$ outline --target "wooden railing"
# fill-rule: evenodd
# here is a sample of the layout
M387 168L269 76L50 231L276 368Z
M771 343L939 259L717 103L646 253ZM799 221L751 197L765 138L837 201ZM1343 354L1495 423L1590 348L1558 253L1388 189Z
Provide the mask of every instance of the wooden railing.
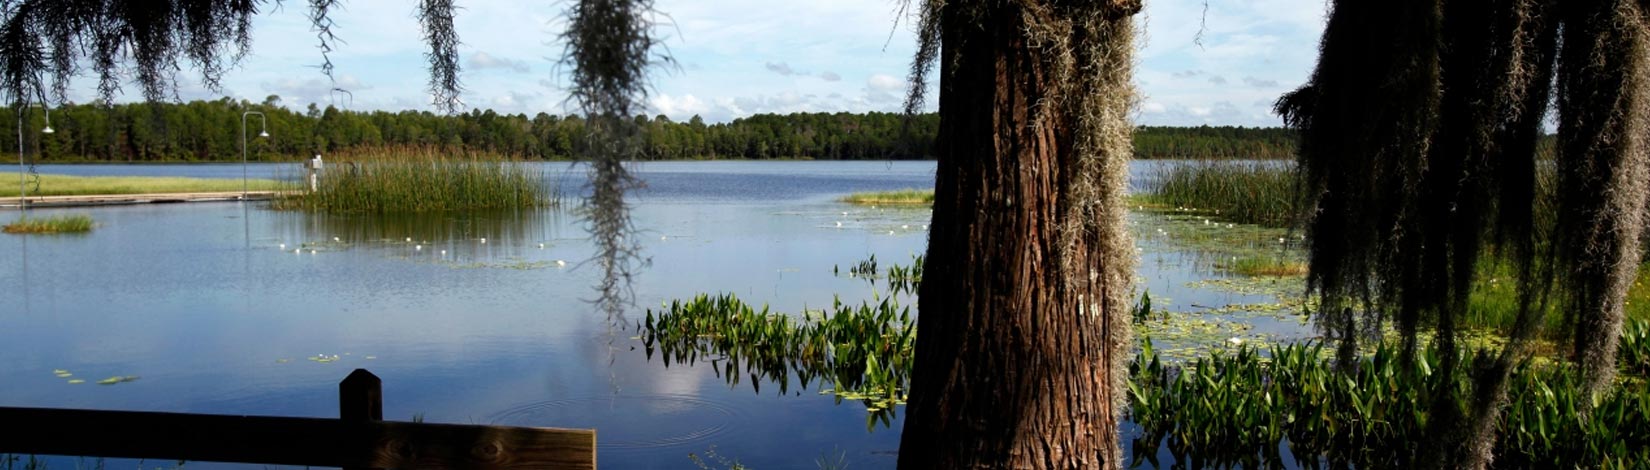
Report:
M228 462L260 464L355 468L592 469L596 467L595 430L462 425L382 421L381 380L364 369L357 369L340 383L340 419L333 419L0 407L0 425L8 430L0 440L0 454L58 455Z

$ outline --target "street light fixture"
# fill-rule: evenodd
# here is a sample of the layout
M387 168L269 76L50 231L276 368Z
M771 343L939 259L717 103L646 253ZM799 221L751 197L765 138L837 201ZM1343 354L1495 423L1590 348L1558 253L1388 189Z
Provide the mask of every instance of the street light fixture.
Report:
M24 159L24 143L23 122L29 108L36 107L42 108L45 112L46 127L41 132L45 134L51 134L55 131L50 127L49 108L43 104L39 103L31 103L24 105L20 104L21 108L18 111L18 137L19 159L19 178L20 188L19 204L20 210L27 211L26 188L26 169Z
M243 113L242 118L242 136L243 164L243 191L241 197L243 203L247 198L247 117L250 115L256 115L260 117L261 129L259 137L264 138L268 138L267 125L267 119L263 113L256 111L248 111Z

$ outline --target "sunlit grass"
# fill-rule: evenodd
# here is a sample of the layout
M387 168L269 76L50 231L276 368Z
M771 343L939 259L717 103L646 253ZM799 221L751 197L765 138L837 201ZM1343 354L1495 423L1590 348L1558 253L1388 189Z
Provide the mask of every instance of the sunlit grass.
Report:
M931 205L934 201L934 191L930 189L906 189L902 190L853 193L840 199L841 202L868 205L876 204L895 205Z
M1468 309L1463 318L1463 325L1471 328L1486 328L1502 333L1509 333L1518 315L1519 285L1512 268L1499 263L1484 262L1479 265L1479 275L1469 296ZM1638 274L1625 299L1625 313L1629 321L1650 321L1650 262L1640 266ZM1543 333L1550 337L1561 337L1565 332L1564 316L1556 303L1558 299L1551 299L1543 315Z
M1302 261L1282 258L1274 256L1247 256L1238 258L1233 261L1219 264L1220 269L1233 274L1248 276L1301 276L1307 274L1307 264Z
M93 219L89 215L81 214L73 214L71 215L60 215L41 218L25 217L3 227L3 233L22 234L84 233L91 231L94 225Z
M137 194L209 192L240 192L243 188L241 179L220 179L177 177L107 176L76 176L49 174L40 174L37 186L33 177L26 177L29 196L117 195ZM246 188L251 191L276 191L293 189L291 184L269 179L251 179L246 181ZM18 176L17 172L0 173L0 182L6 181L17 182ZM15 187L11 194L0 192L0 197L16 196Z

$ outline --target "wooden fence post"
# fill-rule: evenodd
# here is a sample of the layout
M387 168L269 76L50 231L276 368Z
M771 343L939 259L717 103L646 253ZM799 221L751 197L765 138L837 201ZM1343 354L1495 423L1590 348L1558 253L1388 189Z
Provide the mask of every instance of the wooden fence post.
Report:
M339 384L340 421L383 421L381 379L365 369L356 369ZM367 470L365 469L349 468L344 470Z

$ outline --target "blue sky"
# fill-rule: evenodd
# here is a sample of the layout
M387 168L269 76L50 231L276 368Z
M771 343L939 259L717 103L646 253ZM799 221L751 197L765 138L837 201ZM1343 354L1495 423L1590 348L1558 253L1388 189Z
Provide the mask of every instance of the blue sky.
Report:
M678 66L655 70L649 111L683 121L696 114L713 123L757 113L897 111L914 43L910 18L899 18L897 0L657 0L665 43ZM1324 0L1209 0L1205 16L1202 0L1148 0L1138 23L1143 33L1135 78L1142 94L1137 121L1149 125L1280 125L1269 106L1280 94L1300 85L1311 71L1326 8ZM225 77L221 93L211 93L194 83L191 70L179 74L183 99L227 97L260 101L270 94L281 95L285 106L300 109L311 102L362 110L432 109L425 87L424 50L410 0L351 0L335 15L336 33L344 41L332 55L338 87L350 90L353 97L327 92L333 87L315 66L321 59L302 2L287 2L282 9L262 12L255 23L253 53ZM564 67L559 66L562 1L460 0L455 22L460 34L465 106L511 113L566 113ZM93 94L88 78L72 97L83 102ZM137 89L128 84L125 99L137 99Z

